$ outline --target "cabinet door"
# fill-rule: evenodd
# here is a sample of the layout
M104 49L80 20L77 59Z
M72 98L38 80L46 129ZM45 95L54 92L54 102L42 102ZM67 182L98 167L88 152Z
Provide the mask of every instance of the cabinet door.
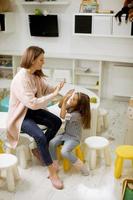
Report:
M131 97L133 94L133 89L132 85L133 81L133 68L131 65L130 67L124 66L114 66L113 69L113 74L112 78L113 82L113 95L116 96Z
M5 19L4 14L0 14L0 31L5 31Z
M88 15L75 15L74 28L74 33L77 34L90 34L92 31L92 16Z
M95 34L100 35L98 34L103 35L111 35L112 29L112 16L93 16L92 21L93 22L92 25L92 33Z
M6 12L1 14L0 15L0 31L5 32L13 32L14 30L15 23L13 23L14 21L14 14L10 12Z
M122 21L119 25L118 19L117 21L115 17L113 17L113 35L116 35L121 36L119 35L124 36L131 36L131 27L132 23L130 22L126 23L125 21L125 17L122 17Z

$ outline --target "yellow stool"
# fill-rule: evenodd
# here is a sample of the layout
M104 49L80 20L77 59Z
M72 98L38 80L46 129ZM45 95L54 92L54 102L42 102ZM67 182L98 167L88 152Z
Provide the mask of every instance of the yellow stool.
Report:
M116 150L116 154L117 156L115 162L115 167L114 174L115 178L120 178L122 172L123 162L124 159L131 160L133 165L133 146L127 145L120 145L122 146L118 146Z
M69 160L65 158L62 158L61 153L62 144L61 146L60 144L57 148L57 156L58 160L62 160L63 164L63 168L66 173L69 169L70 169L71 165ZM74 149L76 156L82 161L84 161L84 155L82 149L81 151L81 146L79 145L77 145Z

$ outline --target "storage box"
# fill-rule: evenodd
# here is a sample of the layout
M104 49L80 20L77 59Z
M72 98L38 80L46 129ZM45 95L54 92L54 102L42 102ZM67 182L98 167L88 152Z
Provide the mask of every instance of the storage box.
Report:
M122 196L122 200L133 200L133 179L126 179L123 181Z

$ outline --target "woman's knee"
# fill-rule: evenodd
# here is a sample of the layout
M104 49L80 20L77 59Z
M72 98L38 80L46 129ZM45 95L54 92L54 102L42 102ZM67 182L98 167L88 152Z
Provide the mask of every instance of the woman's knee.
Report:
M56 125L59 129L62 124L62 122L60 118L58 116L55 121L55 127Z
M47 143L47 141L45 135L39 135L34 138L37 144L41 144L46 145Z

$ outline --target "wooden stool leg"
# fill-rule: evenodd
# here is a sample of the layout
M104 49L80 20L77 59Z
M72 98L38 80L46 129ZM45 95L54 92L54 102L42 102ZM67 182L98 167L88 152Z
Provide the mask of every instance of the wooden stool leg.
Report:
M75 152L76 156L82 161L84 161L84 156L82 151L81 150L80 146L78 146L77 148L76 146Z
M119 157L117 157L115 163L115 169L114 174L115 178L120 178L122 171L123 163L123 159Z
M109 149L109 147L106 147L104 150L104 156L106 165L109 166L111 165L111 157Z
M63 167L64 171L68 171L70 168L70 163L68 159L64 158L63 161Z
M25 169L27 166L27 161L25 152L26 150L25 151L25 147L26 146L22 145L21 146L17 148L17 151L19 159L20 166Z
M3 177L2 176L2 170L0 170L0 187L4 185L5 181Z
M7 172L6 176L7 182L7 186L9 191L14 191L15 189L15 187L14 176L12 167L10 167L6 169L6 174Z
M106 114L103 118L104 124L104 128L107 129L109 125L108 114Z
M29 146L25 146L24 150L25 152L26 160L32 160L32 158Z
M13 170L14 178L17 180L21 179L20 178L20 177L17 165L15 165L14 167L13 165Z
M90 162L90 167L91 169L95 169L96 167L96 150L92 149L90 149L90 160L89 158Z

